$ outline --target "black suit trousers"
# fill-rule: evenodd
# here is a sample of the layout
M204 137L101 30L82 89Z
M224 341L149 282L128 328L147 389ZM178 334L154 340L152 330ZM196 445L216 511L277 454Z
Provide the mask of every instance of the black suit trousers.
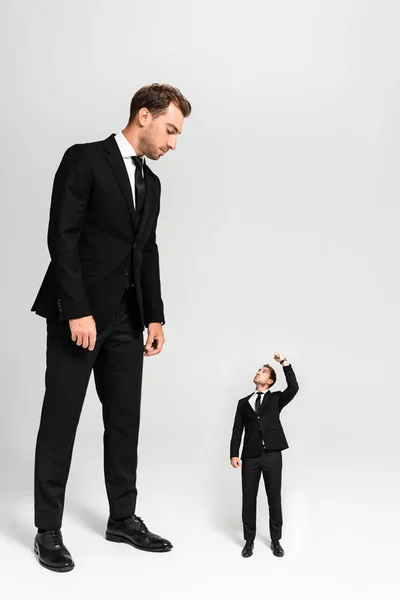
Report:
M90 376L93 369L97 393L102 405L104 428L104 466L105 480L111 516L116 519L134 514L137 494L136 484L137 452L140 412L143 359L143 335L134 288L126 292L109 326L97 332L96 348L92 351L79 347L72 341L68 322L47 321L47 361L45 381L45 393L36 445L35 464L35 525L40 529L61 529L65 491L69 472L75 436Z
M269 521L270 535L272 540L277 540L281 539L282 527L283 521L282 517L281 496L282 460L282 454L280 450L276 451L271 451L263 450L260 456L253 458L246 458L242 460L242 497L243 501L242 508L242 513L244 540L254 540L256 533L256 523L257 497L261 473L263 476L269 507Z

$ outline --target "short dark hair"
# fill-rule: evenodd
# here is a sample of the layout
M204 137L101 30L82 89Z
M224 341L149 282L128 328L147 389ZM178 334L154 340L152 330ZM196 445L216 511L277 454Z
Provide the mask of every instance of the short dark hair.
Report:
M267 367L270 371L270 376L269 378L273 380L273 383L268 387L272 387L275 384L276 380L276 373L273 367L272 368L269 364L265 364L263 365L266 369Z
M131 101L130 110L130 117L129 122L131 123L141 108L147 108L153 116L157 116L163 113L171 103L175 104L182 113L185 118L191 114L191 105L187 99L182 94L179 89L167 84L162 84L155 83L142 87L136 92Z

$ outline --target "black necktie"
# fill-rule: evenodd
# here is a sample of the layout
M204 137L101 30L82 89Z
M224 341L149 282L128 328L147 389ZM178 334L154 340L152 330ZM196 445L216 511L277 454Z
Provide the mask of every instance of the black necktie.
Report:
M142 160L138 156L133 156L132 160L136 168L135 171L135 207L136 213L140 215L143 209L145 197L145 184L142 170L143 166Z
M262 393L258 391L257 396L255 403L255 410L257 413L260 409L261 403L261 399Z

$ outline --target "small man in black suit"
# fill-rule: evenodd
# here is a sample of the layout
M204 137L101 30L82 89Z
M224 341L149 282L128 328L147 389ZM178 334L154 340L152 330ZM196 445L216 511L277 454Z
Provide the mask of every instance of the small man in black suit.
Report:
M246 558L252 556L256 531L256 518L257 496L260 478L262 473L268 500L270 517L269 521L271 540L271 548L275 556L282 557L284 552L280 544L282 525L281 488L282 460L281 451L288 447L279 416L281 411L294 397L299 389L295 374L287 359L280 353L274 353L274 359L283 366L288 387L283 391L270 392L276 380L275 370L267 364L258 370L253 380L256 386L255 392L239 401L233 427L230 449L231 465L235 468L242 467L242 490L243 494L242 515L245 544L241 555ZM241 459L238 456L243 430L246 430Z

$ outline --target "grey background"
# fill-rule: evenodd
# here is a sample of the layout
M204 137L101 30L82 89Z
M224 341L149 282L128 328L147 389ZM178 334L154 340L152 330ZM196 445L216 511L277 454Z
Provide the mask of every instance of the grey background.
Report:
M0 559L15 590L36 597L52 594L58 576L38 568L31 554L33 452L43 393L45 322L29 312L48 263L46 232L52 180L64 150L73 143L102 139L126 125L131 95L142 85L156 81L177 85L193 104L193 114L186 122L176 152L151 165L162 180L162 208L158 231L166 320L166 347L160 356L146 360L140 445L138 512L156 532L171 538L175 546L171 555L157 557L103 542L107 507L102 475L102 426L98 399L91 385L78 432L67 495L64 536L78 566L63 582L60 599L87 588L92 593L129 593L154 598L201 598L210 593L236 598L261 592L312 598L396 596L395 552L399 534L397 511L399 499L398 465L399 213L399 3L395 1L319 0L169 2L2 0L0 13L2 72L1 121L2 204L1 227L1 490ZM229 439L237 400L252 391L254 371L277 351L284 351L294 365L301 391L281 417L291 447L284 455L284 560L278 562L268 551L267 509L261 487L257 549L252 561L241 560L240 474L229 466ZM277 386L285 385L280 370Z

